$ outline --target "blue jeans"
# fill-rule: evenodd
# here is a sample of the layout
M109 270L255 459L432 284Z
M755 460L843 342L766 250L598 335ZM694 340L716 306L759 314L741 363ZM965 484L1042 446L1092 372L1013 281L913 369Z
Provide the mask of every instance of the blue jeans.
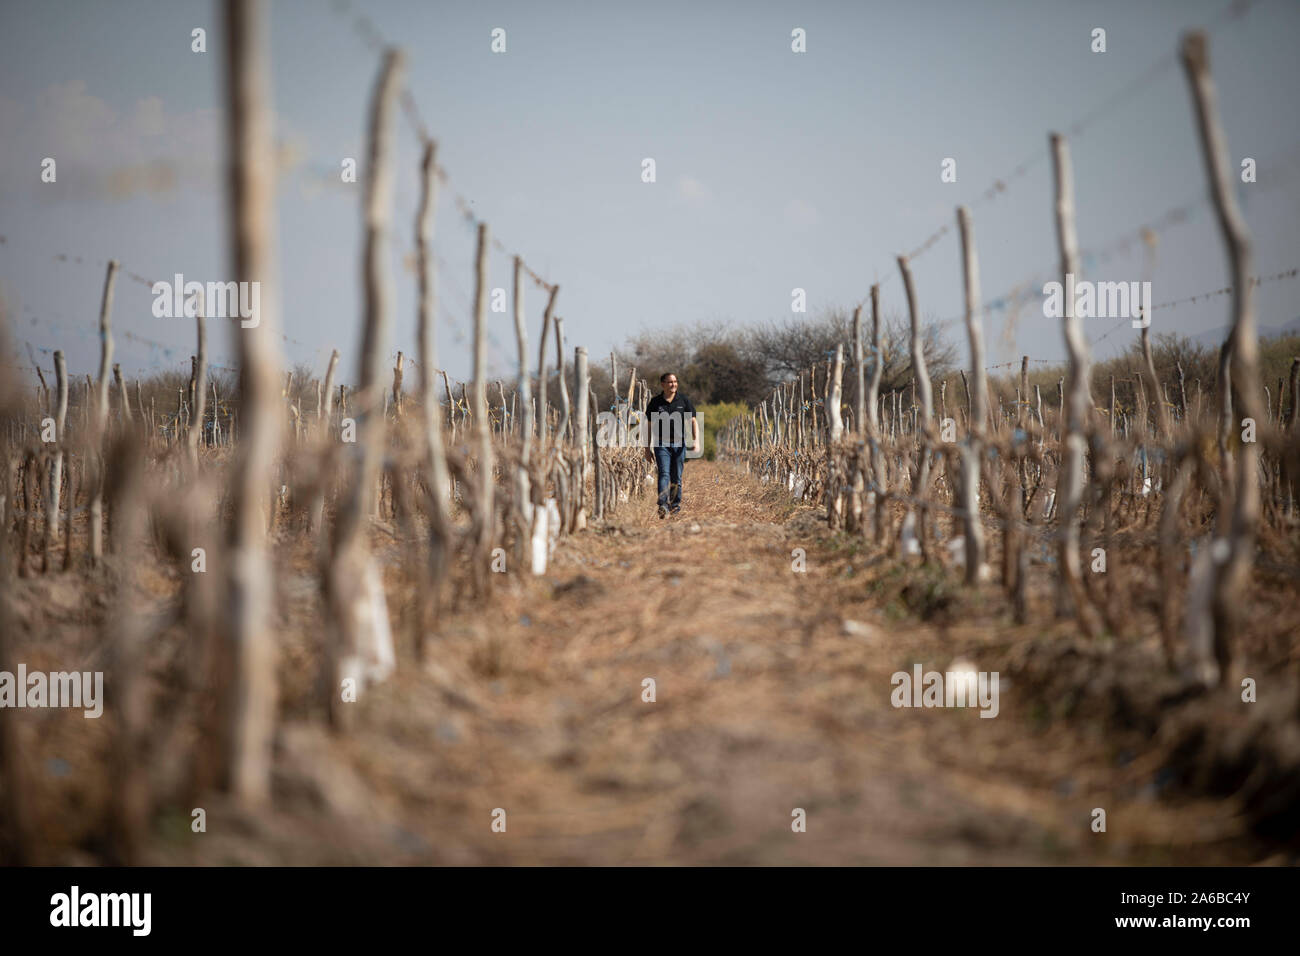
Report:
M660 508L665 508L675 512L681 508L682 488L685 453L685 445L665 446L654 447L654 452L658 474L658 504Z

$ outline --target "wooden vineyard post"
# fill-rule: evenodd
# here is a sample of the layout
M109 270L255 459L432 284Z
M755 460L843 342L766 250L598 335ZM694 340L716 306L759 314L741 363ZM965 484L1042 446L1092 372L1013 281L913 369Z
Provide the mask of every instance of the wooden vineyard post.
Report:
M72 538L73 522L73 515L76 497L76 471L73 460L69 455L68 462L68 486L67 507L63 529L64 537L64 556L62 570L66 572L72 568L73 560ZM82 480L85 481L85 460L87 456L83 455L82 474Z
M828 405L827 409L829 433L829 439L832 444L839 442L843 436L843 426L841 413L842 393L842 378L844 359L842 344L838 344L830 377L827 400Z
M339 353L337 349L332 349L324 380L318 393L316 432L316 440L323 444L331 435L334 403L334 391L333 382L339 360ZM327 479L323 473L319 480L317 489L313 492L309 513L309 527L314 534L322 528ZM219 421L214 412L214 437L219 439ZM214 382L214 410L216 399Z
M486 593L489 581L489 559L493 538L494 463L486 394L487 308L488 291L487 258L490 245L490 234L487 224L479 222L475 271L472 407L476 438L478 478L473 526L473 578L480 593Z
M860 436L866 434L866 411L867 401L865 388L866 384L861 314L862 310L860 305L855 308L853 315L853 359L855 370L856 395L855 400L854 431Z
M322 389L323 401L323 407L318 406L318 425L327 434L332 424L334 397L333 383L339 360L339 353L337 349L332 349Z
M42 370L33 356L32 358L33 363L40 384L37 388L37 393L38 407L42 416L48 415L49 411L49 390ZM29 350L29 358L31 354Z
M1116 438L1116 399L1115 378L1112 374L1110 377L1110 398L1109 405L1110 433L1112 441Z
M259 307L251 325L236 332L243 387L240 405L241 437L231 478L232 521L230 543L227 633L220 646L232 656L225 667L223 755L224 783L239 803L247 807L265 805L270 799L272 745L277 696L274 634L271 623L272 573L266 550L266 512L272 467L281 431L282 409L278 400L279 328L277 278L274 261L275 221L275 177L269 54L264 5L256 0L226 0L227 51L226 80L233 260L236 280L260 283Z
M219 447L222 443L222 431L220 423L220 402L216 383L214 380L211 384L212 396L212 415L213 437L212 446ZM151 415L151 433L152 431L152 413Z
M111 333L111 317L115 280L119 265L115 259L108 262L101 304L99 327L101 342L101 352L87 462L93 469L89 513L92 565L97 566L103 557L103 523L102 519L104 471L103 447L108 423L109 399L109 376L113 353L113 339Z
M869 473L867 441L869 434L867 427L865 357L865 352L862 334L862 307L859 303L854 310L852 324L852 354L855 378L855 405L852 430L856 440L853 448L851 460L849 498L849 530L861 534L865 533L865 524L863 520L864 494Z
M151 418L148 414L144 404L141 382L138 377L135 382L137 410L145 424L145 430L148 441L151 442L153 433L153 423Z
M591 387L589 399L594 413L591 417L588 440L590 444L593 472L593 517L599 521L605 517L605 478L600 451L602 444L601 432L599 423L598 400L594 387ZM608 441L608 430L606 430L604 441Z
M567 381L564 351L563 321L560 316L554 316L553 321L556 343L557 374L561 401L562 417L557 428L556 439L557 446L563 446L569 435L569 430L571 426L571 406L570 395Z
M544 311L539 347L536 405L536 419L539 442L535 459L539 466L530 488L532 507L531 527L529 534L529 567L533 575L543 575L546 570L549 550L550 518L547 505L547 440L548 436L547 415L546 363L548 330L553 320L555 306L559 285L551 285L549 292L548 301Z
M879 283L872 285L870 292L872 312L872 368L868 386L867 407L868 435L871 448L871 470L873 489L868 498L875 503L874 528L875 543L879 546L884 542L884 525L887 513L886 502L888 483L885 471L879 408L879 389L883 373L882 333L879 310Z
M1231 357L1231 334L1221 346L1218 358L1216 385L1219 401L1219 413L1217 434L1220 476L1226 489L1231 489L1233 474L1231 466L1232 457L1229 442L1233 424Z
M46 541L47 565L50 542L57 542L59 531L59 514L64 455L66 444L65 431L68 403L68 381L64 353L60 350L55 350L53 354L56 376L56 387L57 391L55 415L56 445L51 469L46 512Z
M816 381L816 364L809 368L809 398L807 404L809 412L810 425L808 433L808 440L810 448L814 448L819 444L821 437L817 416L818 400Z
M1179 393L1179 418L1185 431L1188 426L1188 406L1185 373L1184 369L1180 361L1176 365L1176 372L1178 377Z
M1041 389L1039 385L1035 384L1034 389L1035 401L1034 405L1035 411L1035 417L1038 423L1039 432L1038 437L1038 446L1041 451L1044 445L1045 427L1042 411L1042 400Z
M931 384L925 360L921 332L921 319L912 276L907 256L899 256L897 261L903 278L910 316L910 337L911 357L915 381L914 391L919 399L921 423L915 430L920 434L912 491L912 496L920 502L920 530L919 539L923 560L928 560L927 545L929 517L925 500L928 494L930 479L930 433L933 416L933 400Z
M1027 437L1027 426L1029 402L1028 371L1029 355L1022 355L1019 382L1017 390L1016 413L1016 430ZM1019 516L1028 517L1030 492L1029 483L1029 464L1018 442L1015 446L1016 467L1020 488L1020 507Z
M127 388L121 372L121 367L119 363L114 363L113 368L114 383L117 387L122 420L125 426L129 428L133 423L134 417L131 411Z
M456 405L450 385L449 379L445 370L440 370L441 375L447 400L447 424L450 430L451 439L454 444L455 436L455 413Z
M976 585L985 551L983 528L979 512L979 468L982 457L982 440L987 414L987 386L981 325L978 314L980 295L978 261L969 210L963 205L957 211L962 250L964 289L964 315L969 345L971 369L970 381L974 384L969 399L968 439L961 447L961 506L964 516L965 582L969 585Z
M613 393L614 411L618 412L619 401L620 397L618 391L618 379L617 360L615 352L611 350L610 355L611 381L611 389ZM598 407L597 403L592 407Z
M434 591L434 609L436 613L446 558L447 538L449 531L450 485L443 434L443 421L436 393L437 356L435 315L436 273L432 261L432 244L434 236L437 189L436 143L430 140L425 143L421 161L421 190L416 222L416 236L418 283L418 331L420 363L420 400L424 410L425 464L428 471L430 491L430 554ZM445 370L442 374L450 406L451 393Z
M549 294L543 317L541 336L539 342L537 390L537 410L536 414L538 434L540 442L539 451L544 454L548 439L547 388L547 361L548 339L553 321L555 304L559 289L558 285L552 285Z
M825 387L828 435L827 450L828 486L825 493L827 503L829 524L833 530L843 526L847 495L850 489L844 467L849 459L841 455L838 446L843 436L843 426L841 411L844 352L842 343L837 343L833 365Z
M1232 282L1232 325L1224 350L1242 418L1261 422L1258 341L1253 310L1252 241L1238 206L1228 147L1219 115L1216 89L1211 75L1206 34L1196 31L1184 37L1181 54L1194 101L1197 124L1216 213L1226 246ZM1213 582L1214 668L1202 674L1212 683L1221 683L1231 663L1240 617L1240 596L1245 593L1252 565L1260 507L1257 442L1243 440L1236 456L1231 508L1219 507L1215 536L1226 548L1216 542L1215 549L1224 553L1214 555ZM1235 419L1230 423L1233 430L1240 425Z
M797 426L798 442L798 448L800 455L804 453L809 443L805 429L805 420L804 411L806 402L804 384L804 373L802 369L798 374L798 400L794 407L794 414Z
M1140 342L1143 359L1143 370L1146 375L1147 382L1152 391L1153 400L1156 407L1157 439L1172 442L1173 434L1167 404L1163 399L1159 381L1156 372L1150 343L1149 326L1145 325L1141 329Z
M637 407L634 403L634 390L637 379L637 367L632 365L630 373L626 401L627 410L624 414L624 420L623 424L625 429L629 424L631 416L634 411L641 415L644 411L644 406Z
M575 350L575 376L576 404L573 434L574 459L576 465L574 494L576 506L573 530L578 531L586 528L586 510L585 487L587 474L589 469L588 426L590 380L587 349L579 345Z
M1053 133L1050 138L1056 189L1056 230L1061 259L1060 269L1064 292L1064 333L1069 357L1068 376L1068 394L1063 398L1062 459L1056 502L1060 530L1059 549L1060 576L1058 581L1057 616L1067 616L1072 603L1086 634L1094 637L1096 630L1092 623L1083 588L1080 554L1080 534L1077 516L1083 492L1086 442L1085 433L1092 404L1089 392L1089 362L1086 342L1074 309L1072 277L1078 274L1078 254L1074 223L1074 197L1068 143L1062 135Z
M403 388L404 366L404 354L399 349L393 372L392 397L393 401L394 419L400 421L403 414Z
M513 281L512 285L517 356L516 392L523 414L518 430L520 439L519 463L514 474L514 509L513 516L517 545L516 557L522 563L527 556L532 529L534 507L532 497L530 468L532 452L534 424L534 410L528 365L523 276L523 261L516 255L513 259Z
M387 431L382 409L385 394L385 368L389 333L391 288L386 263L393 190L394 113L405 65L400 51L388 50L372 95L368 128L368 159L363 211L365 234L363 269L365 303L362 348L359 365L359 401L355 418L361 461L338 512L326 577L331 632L327 641L325 693L331 724L337 729L350 727L354 702L369 684L387 679L396 662L380 572L370 552L367 536L367 517L373 513Z
M207 357L205 319L205 305L201 293L198 299L195 318L196 322L197 350L194 377L194 422L187 436L187 447L191 468L197 468L198 460L198 447L202 437L206 405Z
M531 452L534 422L531 384L527 366L527 336L522 276L523 264L519 256L515 256L513 262L514 266L513 285L514 319L518 357L516 381L516 394L524 414L519 429L521 440L521 459L526 470Z

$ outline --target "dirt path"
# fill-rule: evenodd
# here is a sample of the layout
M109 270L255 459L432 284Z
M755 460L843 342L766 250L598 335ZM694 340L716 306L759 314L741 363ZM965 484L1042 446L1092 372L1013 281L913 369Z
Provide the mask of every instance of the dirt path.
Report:
M833 541L817 513L792 507L784 495L722 465L698 462L688 469L685 515L661 522L648 499L625 504L609 524L562 541L546 578L503 586L487 612L460 615L430 647L424 672L410 667L366 699L356 733L338 744L306 721L287 726L279 788L291 811L239 838L214 837L201 857L210 862L913 864L1171 863L1227 861L1239 832L1226 803L1157 804L1149 781L1157 768L1061 721L1047 721L1017 699L1015 683L1002 675L998 718L981 720L977 710L893 708L890 675L918 663L941 672L956 657L994 662L1009 640L995 628L935 628L889 618L872 602L872 583L891 563ZM1107 834L1091 832L1091 808L1101 806L1109 815ZM807 812L807 832L791 832L793 809ZM793 549L806 549L807 572L792 571ZM506 810L506 833L490 829L495 808ZM645 678L655 680L655 702L642 701Z

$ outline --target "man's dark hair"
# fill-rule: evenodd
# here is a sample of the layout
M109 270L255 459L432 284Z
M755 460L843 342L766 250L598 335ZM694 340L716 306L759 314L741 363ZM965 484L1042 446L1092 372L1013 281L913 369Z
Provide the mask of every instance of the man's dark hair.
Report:
M662 385L669 376L677 377L676 372L664 372L661 376L659 380Z

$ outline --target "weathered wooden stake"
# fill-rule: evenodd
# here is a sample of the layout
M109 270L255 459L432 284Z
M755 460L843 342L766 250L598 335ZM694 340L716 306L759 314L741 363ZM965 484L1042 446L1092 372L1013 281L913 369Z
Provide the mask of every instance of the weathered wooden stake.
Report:
M964 517L965 580L967 584L976 584L985 553L983 528L979 513L979 469L983 436L987 418L987 385L981 324L978 314L980 295L978 262L969 210L962 205L957 211L962 250L964 287L964 314L969 346L973 391L968 384L969 409L968 440L961 447L961 498Z
M57 393L55 419L56 446L52 463L46 513L46 542L57 542L59 529L61 490L65 444L66 444L65 431L68 403L68 383L64 353L57 349L53 354L55 368Z
M559 289L558 285L552 285L543 317L541 335L539 341L537 389L538 400L537 417L538 436L544 452L548 437L547 394L547 347L555 304Z
M198 448L203 436L206 407L207 379L207 353L205 319L205 303L201 293L198 298L195 318L196 324L197 350L194 374L194 421L187 437L187 447L191 467L196 469L198 462Z
M1080 534L1077 517L1083 491L1086 442L1085 436L1092 404L1089 394L1089 363L1087 345L1074 310L1073 279L1078 273L1078 250L1075 232L1073 186L1068 144L1064 136L1054 133L1050 137L1056 188L1056 227L1065 300L1063 324L1069 360L1069 397L1063 400L1063 451L1056 501L1060 529L1059 550L1060 576L1058 580L1057 614L1067 616L1072 603L1081 625L1090 636L1094 635L1083 588L1080 553Z
M487 407L486 383L488 269L487 257L490 246L490 234L487 224L481 222L479 226L475 271L476 280L474 306L473 377L472 410L477 441L478 485L473 523L474 557L474 580L481 593L486 592L490 578L489 559L493 539L494 461Z
M578 453L576 457L579 469L575 477L576 484L575 495L577 502L576 516L574 522L574 531L583 530L586 526L586 507L585 484L590 465L590 451L588 445L588 420L590 380L587 349L580 346L575 348L575 378L576 400L575 420L573 430L573 446Z
M426 445L425 453L431 491L430 519L431 571L436 589L440 585L445 559L450 520L450 484L443 437L443 422L435 389L434 376L437 370L437 358L435 309L436 271L433 267L432 243L434 236L437 188L436 144L429 140L425 145L421 162L421 191L416 223L417 266L419 279L418 330L421 379L421 403L423 407ZM450 407L450 387L444 370L443 377Z
M555 332L558 382L561 400L562 417L557 428L556 439L557 445L562 445L570 438L571 414L570 394L567 380L564 348L563 319L557 315L553 319Z
M1181 54L1191 89L1210 188L1227 250L1232 282L1232 327L1225 346L1243 420L1261 421L1259 401L1258 341L1253 310L1252 242L1238 206L1230 156L1218 111L1217 95L1210 70L1206 35L1198 30L1184 37ZM1214 554L1213 589L1214 651L1217 667L1200 674L1212 683L1220 683L1229 672L1241 616L1241 597L1246 591L1253 560L1260 505L1258 442L1243 442L1236 456L1231 508L1219 507L1215 536L1226 545L1226 554Z
M230 543L227 633L221 643L232 658L226 667L224 748L224 782L239 803L247 807L265 805L270 799L272 747L277 697L275 639L271 621L273 578L265 541L269 483L281 430L282 406L278 399L279 350L278 279L275 266L275 173L268 33L261 0L226 0L226 79L233 259L235 280L260 283L259 310L236 334L242 380L240 410L243 434L231 476L232 521Z
M843 348L842 344L837 344L835 356L830 378L827 401L827 408L829 435L829 439L832 444L839 442L843 435L843 427L841 411L842 397L842 377L844 361Z
M100 321L101 353L88 455L94 469L89 510L92 566L97 566L103 557L103 525L102 518L104 486L104 468L103 447L107 429L109 405L109 377L113 352L113 339L111 333L111 315L115 282L119 264L115 259L108 262L101 304Z

